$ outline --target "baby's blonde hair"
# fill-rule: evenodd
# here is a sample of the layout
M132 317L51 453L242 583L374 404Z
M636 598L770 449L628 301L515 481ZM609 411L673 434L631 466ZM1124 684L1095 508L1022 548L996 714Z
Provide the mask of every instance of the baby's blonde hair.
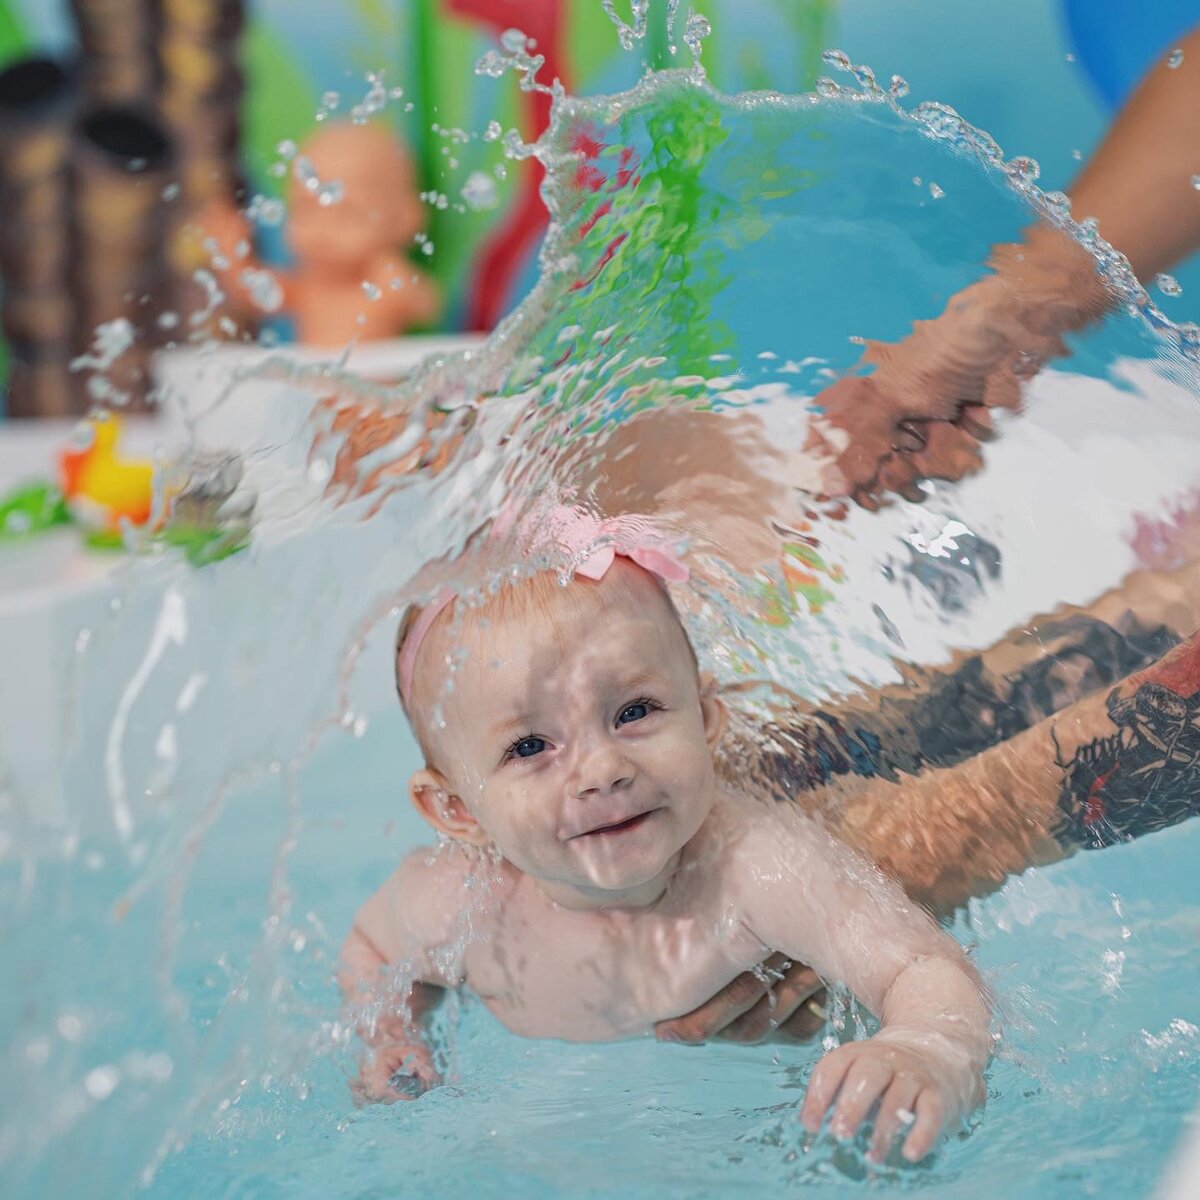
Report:
M564 602L581 604L597 583L577 576L563 585L556 572L542 570L507 583L485 599L482 604L472 605L466 610L481 618L503 620L530 613L548 617ZM398 625L394 658L397 692L402 709L428 765L432 767L432 758L425 729L405 697L399 671L402 650L425 606L415 602L404 611ZM651 579L683 635L694 668L699 677L699 663L690 638L667 588L656 576L622 556L616 561L628 564L637 573ZM632 580L632 576L622 572L614 577L620 581ZM605 578L613 578L611 571ZM626 581L621 586L630 587Z

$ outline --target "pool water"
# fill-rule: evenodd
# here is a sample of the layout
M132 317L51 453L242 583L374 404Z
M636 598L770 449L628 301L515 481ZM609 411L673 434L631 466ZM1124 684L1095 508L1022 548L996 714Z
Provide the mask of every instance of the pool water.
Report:
M545 193L556 221L536 294L478 357L429 368L401 395L446 408L447 470L339 507L325 501L260 527L252 550L197 572L169 559L140 560L105 594L66 613L53 669L71 725L53 774L62 798L54 813L17 785L0 793L0 953L14 983L0 991L6 1086L0 1096L0 1178L5 1196L263 1197L760 1195L766 1185L841 1194L916 1189L940 1196L1147 1195L1197 1096L1200 899L1193 882L1200 822L1031 873L975 907L959 927L1003 1001L1004 1031L985 1114L920 1167L868 1170L856 1147L803 1139L793 1116L817 1052L813 1047L574 1046L514 1039L471 1001L450 1005L441 1039L451 1082L411 1104L355 1109L347 1083L355 1065L331 977L336 951L357 907L422 834L403 788L417 756L389 694L390 638L405 586L422 562L453 551L503 501L570 473L636 410L657 404L763 416L780 454L800 445L812 397L858 358L860 337L896 337L976 276L988 245L1018 233L1037 197L949 118L922 125L882 98L725 99L680 77L610 101L562 103L560 124L541 151L553 172ZM711 593L694 617L700 647L758 645L782 679L812 698L898 677L898 654L933 663L1067 600L1088 600L1133 565L1127 537L1135 511L1158 511L1192 482L1200 430L1194 367L1178 331L1152 332L1153 310L1133 302L1074 344L1069 373L1045 372L974 482L930 489L924 501L818 528L822 547L844 568L834 601L782 631L733 620ZM922 528L954 517L998 549L1000 569L953 609L892 568ZM284 472L311 473L307 442L261 448ZM589 147L592 187L575 185L580 139ZM900 642L880 632L877 607Z
M399 720L328 746L301 779L293 821L298 845L288 864L291 912L267 964L262 961L266 894L254 886L278 845L283 807L278 790L233 796L194 868L171 982L187 1012L187 1043L156 1014L156 995L137 992L159 944L152 926L110 930L102 945L84 950L68 936L70 966L55 983L64 1008L108 1029L104 1057L124 1067L118 1089L81 1116L72 1141L85 1155L49 1156L13 1195L125 1194L157 1147L139 1132L139 1114L174 1105L197 1064L225 1080L182 1119L183 1148L166 1156L144 1194L155 1197L322 1197L333 1200L391 1195L628 1197L757 1195L770 1186L852 1196L887 1185L946 1197L1147 1196L1195 1098L1200 1042L1194 998L1200 985L1200 900L1193 885L1200 822L1024 875L958 923L1006 1009L1003 1042L988 1075L988 1106L972 1132L952 1139L920 1168L869 1169L857 1147L804 1138L795 1116L817 1049L795 1045L678 1047L645 1040L603 1047L527 1041L510 1035L480 1006L466 1001L448 1023L453 1062L449 1084L412 1103L356 1109L347 1084L353 1056L329 1037L338 999L327 975L332 954L358 903L422 832L393 780ZM137 1081L128 1076L137 1051L161 1047L163 1033L176 1061L172 1079ZM276 970L282 980L266 1012L241 1014L231 995ZM254 1025L270 1022L270 1032L257 1041ZM100 870L93 874L98 900L105 890ZM3 1106L21 1107L11 1088Z

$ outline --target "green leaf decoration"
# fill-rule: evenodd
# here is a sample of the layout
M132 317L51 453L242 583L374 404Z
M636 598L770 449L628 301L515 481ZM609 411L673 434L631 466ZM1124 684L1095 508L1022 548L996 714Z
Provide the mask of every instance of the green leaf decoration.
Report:
M47 480L36 480L19 485L0 496L0 543L25 539L52 528L71 523L71 518L62 493L57 485Z
M29 47L29 38L23 25L14 12L8 0L0 0L0 68L27 52Z
M243 43L243 62L247 80L247 94L244 106L244 151L257 186L266 193L277 196L282 193L282 181L269 173L269 166L278 160L277 146L284 138L299 141L315 126L315 115L319 100L316 87L278 36L263 18L250 21Z

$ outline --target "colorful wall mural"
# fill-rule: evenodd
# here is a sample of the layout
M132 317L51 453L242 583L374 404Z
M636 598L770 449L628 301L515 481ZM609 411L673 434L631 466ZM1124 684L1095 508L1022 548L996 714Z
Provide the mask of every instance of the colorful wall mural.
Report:
M496 129L535 138L549 115L548 97L520 89L514 76L476 75L475 61L514 25L536 40L546 79L558 76L571 91L588 94L624 89L636 81L647 59L661 66L672 57L661 4L639 53L625 53L598 0L84 0L0 0L0 279L9 415L66 415L98 402L138 406L147 396L150 357L157 348L199 337L254 338L264 323L275 332L287 326L221 298L209 225L195 220L217 199L251 208L255 263L284 263L288 256L287 218L280 205L302 149L318 127L366 113L407 144L428 212L417 244L400 248L434 276L444 300L436 324L447 329L490 329L531 284L544 223L537 162L506 160ZM705 0L699 5L722 31L705 48L705 65L718 88L804 90L815 78L832 0ZM691 59L679 43L680 66Z

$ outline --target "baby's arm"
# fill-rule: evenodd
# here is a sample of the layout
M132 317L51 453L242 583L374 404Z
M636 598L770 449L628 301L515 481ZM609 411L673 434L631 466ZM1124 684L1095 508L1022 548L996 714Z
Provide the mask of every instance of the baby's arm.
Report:
M440 998L441 989L457 986L461 978L461 953L446 953L454 944L454 915L462 906L462 871L443 856L430 862L430 852L426 848L411 854L361 907L340 953L339 982L359 1035L369 1050L354 1088L364 1099L389 1101L416 1096L440 1081L422 1030L422 1019ZM396 1076L403 1076L403 1086L396 1083Z
M904 1157L916 1162L932 1149L943 1126L959 1121L983 1099L982 1072L989 1055L990 1011L981 981L958 944L874 867L790 806L779 805L755 827L742 845L737 866L744 888L743 919L759 940L813 966L825 978L843 980L883 1025L874 1039L845 1044L821 1059L811 1079L801 1117L808 1129L816 1130L830 1107L836 1105L830 1128L838 1136L851 1137L878 1102L871 1156L882 1161L903 1123L911 1125L903 1142Z

